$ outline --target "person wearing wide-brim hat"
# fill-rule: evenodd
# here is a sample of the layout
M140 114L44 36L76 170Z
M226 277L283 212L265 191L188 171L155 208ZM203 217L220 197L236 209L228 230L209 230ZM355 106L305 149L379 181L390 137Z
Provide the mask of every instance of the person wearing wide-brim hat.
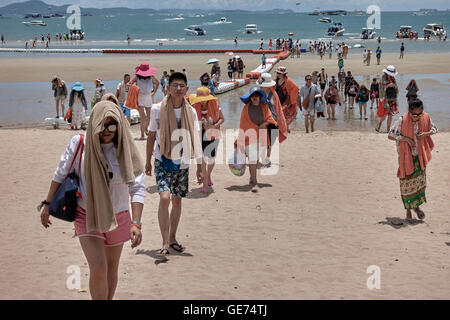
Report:
M377 114L380 119L375 129L378 132L380 132L381 126L387 116L387 132L389 132L391 125L392 120L392 116L399 113L397 100L398 94L398 87L395 78L398 74L396 68L392 65L388 65L383 71L383 75L380 84L379 96Z
M240 97L241 100L245 105L241 113L240 124L240 128L238 138L235 143L241 154L245 154L249 158L250 180L249 182L252 187L252 192L257 192L259 187L257 183L257 165L260 152L264 154L267 149L267 147L270 143L267 131L264 136L260 137L260 130L267 129L268 125L277 125L268 106L267 96L264 90L256 86L250 88L249 93Z
M77 82L72 85L72 89L70 94L69 103L69 107L71 111L71 128L75 130L81 129L81 128L85 129L85 120L86 116L87 104L86 99L84 93L84 89L80 82Z
M149 63L144 61L140 65L135 68L135 77L130 81L129 86L135 84L139 87L138 100L138 110L140 118L141 140L145 140L145 135L147 132L147 128L150 121L150 113L154 100L154 96L156 93L159 86L159 80L155 76L157 69L153 67L150 67Z
M276 91L280 100L285 117L287 126L287 132L290 133L289 126L296 119L298 110L297 102L298 100L299 87L292 79L287 76L287 71L286 67L279 66L276 71L277 76L275 80L276 84Z
M211 176L215 163L215 159L220 137L220 126L224 121L224 117L218 102L218 98L210 94L210 90L206 87L199 87L195 94L189 95L189 101L196 111L198 119L202 127L202 142L203 158L202 162L203 184L202 193L209 193L207 188L213 186L213 182Z
M61 105L62 116L64 116L65 107L64 103L67 98L68 94L67 89L65 82L58 77L59 76L54 76L51 81L52 85L52 90L54 90L54 95L56 106L56 118L59 118L59 107L60 103Z
M272 78L271 74L267 73L263 73L259 79L257 80L257 84L264 90L267 96L267 103L270 110L274 119L277 123L277 126L271 125L268 126L270 143L268 150L267 157L270 158L271 152L271 148L275 142L277 135L279 139L279 143L282 143L287 137L287 126L286 121L278 95L275 90L276 83ZM272 129L277 129L279 130L272 131ZM267 166L270 162L270 159L267 164Z

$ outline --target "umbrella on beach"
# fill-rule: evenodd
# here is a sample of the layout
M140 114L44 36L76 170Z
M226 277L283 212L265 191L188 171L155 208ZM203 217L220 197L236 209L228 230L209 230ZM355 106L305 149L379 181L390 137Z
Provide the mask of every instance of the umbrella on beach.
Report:
M211 64L214 63L219 62L219 60L215 58L211 58L213 59L209 59L207 63L207 64Z

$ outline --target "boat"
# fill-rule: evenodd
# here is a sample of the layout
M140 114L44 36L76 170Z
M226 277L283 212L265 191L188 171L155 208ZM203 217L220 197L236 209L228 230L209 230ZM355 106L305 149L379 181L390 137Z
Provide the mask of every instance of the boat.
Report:
M333 10L331 11L322 11L321 14L324 15L341 15L339 16L347 15L347 11L343 10Z
M428 35L430 36L439 37L437 38L443 37L446 35L446 31L444 29L443 24L439 24L434 23L430 24L427 24L423 29L426 38Z
M412 26L403 25L402 27L401 25L399 31L396 32L396 37L400 39L407 38L411 38L417 34L412 28Z
M328 32L327 35L330 36L337 37L342 36L345 30L342 24L343 23L338 22L333 25L333 26L328 28Z
M317 9L315 10L311 13L307 14L309 15L316 16L314 15L319 15L320 14L318 10Z
M206 35L206 31L198 25L191 25L184 29L188 35L190 35L201 36Z
M326 17L324 18L319 19L319 22L328 23L332 23L332 20L330 18Z
M245 28L245 32L249 34L256 33L257 33L258 29L257 31L257 25L255 24L247 24Z
M362 39L374 39L374 37L376 33L374 30L375 29L370 27L368 28L362 28L362 31L360 37Z
M360 16L365 15L365 12L362 10L355 9L354 12L356 15Z
M47 26L47 24L41 20L33 20L29 22L23 22L23 24L28 25L32 25Z
M293 32L289 32L288 35L289 36L293 36L295 34Z
M221 17L220 22L222 23L226 23L227 21L226 17Z

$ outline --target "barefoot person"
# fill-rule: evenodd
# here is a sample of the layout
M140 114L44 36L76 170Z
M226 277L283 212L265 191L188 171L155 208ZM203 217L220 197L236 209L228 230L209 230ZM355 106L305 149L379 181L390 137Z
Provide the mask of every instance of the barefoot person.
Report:
M314 102L314 97L318 94L320 94L320 91L318 87L312 83L312 78L310 74L305 77L306 84L300 89L301 104L303 112L305 119L305 125L306 133L309 133L310 127L312 132L314 132L314 119L315 115Z
M335 115L335 105L337 104L341 105L340 96L339 97L339 92L336 86L336 83L332 82L331 81L329 87L326 91L324 96L327 104L327 110L328 116L327 120L336 120Z
M154 96L156 93L159 85L159 81L155 76L157 69L149 66L148 62L142 62L136 69L135 73L135 77L131 80L130 85L135 83L139 87L138 104L139 108L138 109L140 118L141 140L145 140L146 129L150 121L150 113L153 102Z
M71 128L74 130L85 129L85 121L87 108L87 104L86 99L84 93L84 89L79 81L72 86L72 90L70 94L69 103L69 107L72 111L71 122Z
M275 79L276 85L276 91L278 95L285 117L287 128L288 133L290 132L289 125L296 120L298 110L297 99L298 101L299 87L293 80L287 76L287 71L285 67L279 66L276 71L278 77Z
M398 113L398 106L397 102L398 92L398 87L396 83L395 78L398 74L394 66L390 65L387 68L383 69L384 74L383 74L381 83L380 84L377 115L380 119L375 130L380 133L382 122L387 118L387 132L389 132L392 120L392 116Z
M54 90L54 95L56 106L56 118L59 118L59 105L61 105L61 114L63 118L65 115L65 108L64 104L66 99L67 99L68 93L67 88L65 82L58 77L59 76L54 76L52 80L52 90Z
M252 187L252 192L257 192L259 188L257 180L257 167L261 153L263 158L265 158L265 152L269 143L268 131L264 136L260 136L268 126L270 124L277 125L267 104L267 97L265 91L255 86L253 86L248 94L240 97L241 100L245 105L241 113L239 135L236 141L236 146L241 154L245 154L248 158L250 177L249 183Z
M129 125L124 116L120 107L108 101L101 101L96 105L91 114L85 138L80 135L73 137L67 147L56 170L46 199L41 203L45 205L41 215L41 223L47 229L51 224L49 217L49 205L62 182L73 168L79 179L79 191L78 206L74 223L75 234L79 239L83 251L88 263L90 275L89 288L92 299L112 299L117 288L119 261L124 243L131 239L133 248L141 244L141 218L145 194L145 179L143 163L138 150L132 138ZM130 197L133 219L130 218L129 207ZM76 149L83 143L77 154Z
M215 159L220 137L220 127L224 121L224 117L218 103L218 98L217 98L210 94L210 90L204 86L197 89L196 94L191 94L189 97L189 102L195 109L198 117L198 121L201 123L202 129L202 142L203 158L202 162L203 186L201 192L207 194L208 190L207 187L213 187L213 182L211 176L215 163Z
M408 110L404 115L397 120L389 132L388 139L396 141L399 162L399 166L397 176L400 180L400 187L403 204L406 211L406 220L412 220L411 210L415 211L419 219L425 219L425 213L419 208L426 200L425 192L426 186L426 167L431 159L431 152L434 148L434 144L430 136L437 133L438 129L432 122L429 115L425 113L422 101L418 99L410 102Z
M272 77L270 73L263 73L260 78L257 82L261 89L263 89L267 96L267 103L270 110L272 114L273 119L277 122L277 125L269 124L267 128L269 131L269 135L270 145L268 146L267 157L267 162L263 163L266 167L271 165L270 159L272 147L276 141L277 136L280 144L287 138L287 126L286 121L278 95L275 90L275 86L276 84Z
M197 181L200 185L203 181L202 170L201 133L196 111L185 98L188 89L186 76L179 72L174 72L169 78L168 94L160 103L153 105L148 131L146 154L146 164L145 169L148 176L152 175L151 159L154 155L154 170L159 196L158 218L162 239L162 246L157 254L164 256L170 253L169 248L182 253L186 249L177 241L176 234L182 211L182 198L186 197L189 190L189 167L191 156L195 157L197 165ZM169 216L169 206L172 202L172 208ZM181 147L178 137L182 139Z

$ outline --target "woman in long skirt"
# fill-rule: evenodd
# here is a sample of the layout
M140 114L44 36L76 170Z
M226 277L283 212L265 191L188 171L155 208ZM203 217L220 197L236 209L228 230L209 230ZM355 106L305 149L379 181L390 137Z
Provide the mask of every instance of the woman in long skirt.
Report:
M419 219L425 219L425 213L419 208L426 200L425 192L426 186L426 167L431 159L431 152L434 148L434 144L430 136L437 133L438 129L432 122L428 114L423 111L423 104L421 100L417 99L410 102L408 110L403 116L398 119L389 132L388 139L396 141L399 160L399 166L397 175L400 180L400 187L402 200L406 211L406 220L412 220L411 210L415 211Z

